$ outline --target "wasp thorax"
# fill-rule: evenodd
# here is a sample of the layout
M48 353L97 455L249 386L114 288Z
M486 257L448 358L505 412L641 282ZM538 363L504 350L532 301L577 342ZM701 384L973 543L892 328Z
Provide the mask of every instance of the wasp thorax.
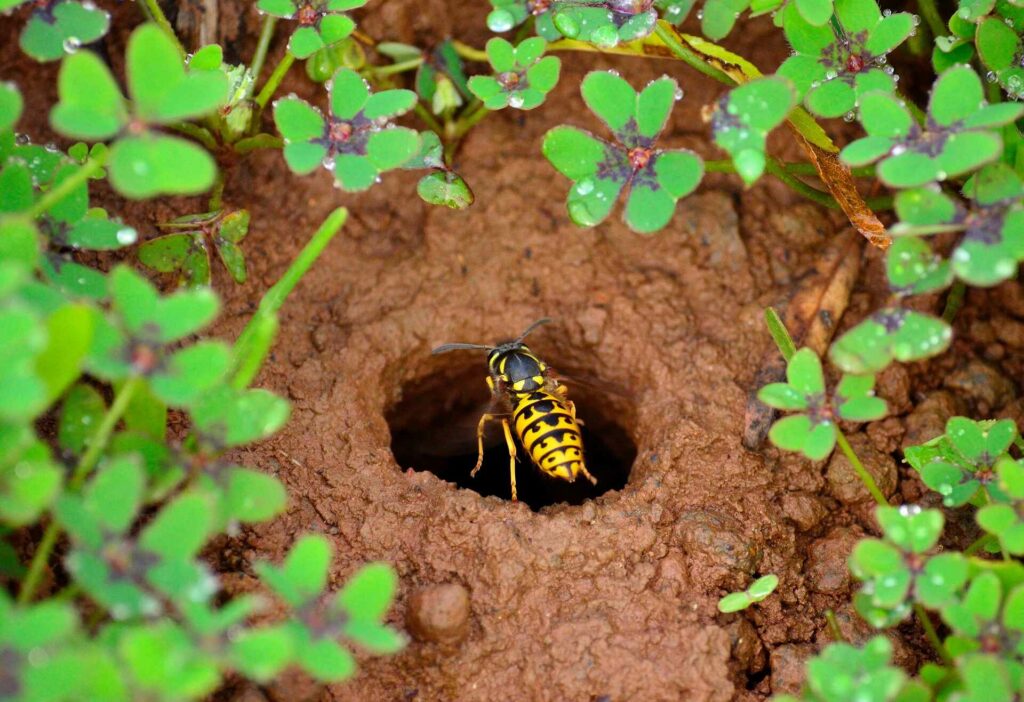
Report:
M628 156L631 166L636 170L645 168L648 164L652 155L652 149L641 147L637 147L629 151Z
M312 4L304 4L299 10L296 16L296 18L301 26L309 26L315 24L320 13L314 8Z
M339 142L345 142L350 138L353 132L353 128L352 125L346 122L336 122L331 125L329 134L332 141Z

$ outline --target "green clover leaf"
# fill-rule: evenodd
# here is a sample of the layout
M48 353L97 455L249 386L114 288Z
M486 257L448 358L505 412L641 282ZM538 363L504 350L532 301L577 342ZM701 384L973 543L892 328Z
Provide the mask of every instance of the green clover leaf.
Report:
M812 460L822 460L833 451L837 438L836 417L854 421L870 421L882 418L888 412L885 402L873 394L874 376L843 376L831 401L827 396L820 358L810 349L804 348L796 352L787 363L787 383L773 383L763 387L758 393L758 400L777 409L805 412L780 419L772 427L768 435L773 444L785 450L800 452Z
M895 699L904 684L907 675L897 667L890 665L893 649L892 644L885 636L877 636L867 641L861 649L845 643L834 643L827 646L820 655L808 661L805 688L811 700L827 700L831 702L857 702L862 699L874 702L889 702Z
M952 337L952 331L948 324L941 319L903 308L885 308L876 312L839 338L830 348L829 357L839 368L848 373L859 374L881 372L893 359L904 362L923 359L942 353L948 346Z
M0 83L0 133L13 129L22 113L24 104L22 96L16 84L9 82Z
M854 605L859 613L875 625L889 625L903 618L909 610L908 597L933 609L951 603L968 576L968 561L959 553L943 553L928 558L923 554L934 547L942 531L944 520L939 510L922 510L914 506L898 507L878 507L876 514L885 536L884 540L866 539L859 542L850 557L851 572L864 583Z
M996 470L999 479L998 487L1009 502L984 505L976 514L977 523L987 532L996 536L1005 552L1015 555L1024 554L1024 517L1021 513L1024 506L1024 464L1007 456L997 463Z
M63 470L54 462L49 446L37 440L26 424L0 421L0 486L0 518L7 524L18 526L34 522L56 497L63 482ZM5 326L0 319L0 326Z
M381 173L402 166L418 153L421 145L419 134L413 130L392 125L390 120L412 109L416 102L416 94L407 90L389 90L371 95L369 87L358 73L349 69L341 69L336 73L329 86L331 113L327 119L317 110L298 98L285 98L275 102L274 117L285 141L284 157L292 171L302 174L309 173L319 165L334 172L337 185L344 190L352 192L366 190L377 182Z
M192 286L209 285L211 275L209 242L212 243L225 267L238 284L244 283L247 277L245 258L240 243L248 233L250 214L246 209L225 213L219 210L195 215L188 215L157 225L173 232L147 241L140 246L138 254L140 262L157 271L166 273L179 272L179 282Z
M648 3L636 3L613 0L551 0L554 26L565 37L590 43L601 48L612 48L623 42L629 42L644 38L653 32L657 19L657 10Z
M773 76L744 83L721 98L710 121L716 144L727 151L731 155L737 171L746 184L750 185L762 175L766 164L765 143L767 134L782 122L798 101L789 80Z
M745 609L754 603L764 600L775 590L779 582L778 576L770 574L761 577L754 581L746 590L729 594L721 598L718 603L718 611L725 613L731 613Z
M655 0L654 6L660 10L661 18L673 25L678 26L687 18L696 0ZM705 35L712 39L712 35L705 31ZM707 3L705 3L705 18L707 15Z
M944 289L952 283L953 273L949 262L933 252L928 243L917 237L907 236L897 238L886 254L886 268L891 290L899 296L917 295Z
M586 76L581 89L585 102L610 129L620 143L612 144L578 128L563 126L555 127L544 136L543 153L557 170L575 182L566 201L570 218L580 226L593 227L606 219L621 191L628 191L624 220L635 231L642 233L654 232L666 225L674 213L677 200L692 192L698 185L703 174L703 163L697 155L687 149L661 150L654 147L679 94L675 80L665 77L652 82L639 94L623 79L614 73L595 71Z
M863 97L874 90L892 94L895 88L892 68L886 64L886 56L911 35L915 25L913 16L908 13L883 14L874 0L835 0L835 16L842 31L838 36L826 22L815 24L805 19L798 2L791 3L782 11L782 21L786 36L795 53L779 67L777 74L791 79L808 109L819 116L836 117L848 113L859 105Z
M894 96L878 91L865 95L861 105L861 121L868 136L849 144L841 153L842 160L853 167L878 161L877 176L889 186L901 188L914 187L969 173L998 158L1002 151L1002 140L996 128L1012 122L1024 113L1024 105L1009 103L989 105L985 102L981 80L969 66L955 66L941 75L934 84L929 101L927 121L924 128L919 127L901 101Z
M258 11L276 17L298 21L298 26L291 36L288 49L297 58L304 59L323 48L337 43L348 37L356 27L354 21L343 13L366 5L366 0L259 0L256 6Z
M92 43L106 34L110 23L110 14L91 2L75 2L68 0L45 0L41 3L33 3L34 9L20 36L20 46L25 53L37 61L44 62L56 60L67 54L73 54L83 45Z
M530 17L534 17L534 29L539 36L548 41L554 41L562 35L554 25L552 8L555 3L550 0L490 0L493 8L487 17L486 22L488 27L492 32L499 33L507 32L521 25Z
M541 37L535 37L524 40L516 47L503 39L496 37L488 41L486 48L490 63L495 72L495 76L474 76L468 79L468 88L488 109L497 110L509 106L517 109L528 110L538 107L557 83L561 64L559 58L550 56L542 57L547 44Z
M1011 587L1004 598L1004 592L1007 587L994 572L983 570L974 575L965 593L955 601L942 608L942 618L954 633L945 641L947 649L960 655L981 650L988 652L999 652L1008 657L1018 657L1024 654L1024 586Z
M213 183L216 171L213 160L206 150L191 142L150 131L149 127L169 124L210 113L225 103L228 88L227 77L220 71L186 71L176 47L169 37L154 24L146 24L134 31L129 40L126 58L128 88L132 98L131 113L110 71L100 59L88 52L77 52L64 60L58 78L59 103L51 111L51 122L56 130L68 136L90 140L102 140L120 136L110 148L108 169L111 182L120 193L132 198L144 198L159 194L192 194L204 191Z

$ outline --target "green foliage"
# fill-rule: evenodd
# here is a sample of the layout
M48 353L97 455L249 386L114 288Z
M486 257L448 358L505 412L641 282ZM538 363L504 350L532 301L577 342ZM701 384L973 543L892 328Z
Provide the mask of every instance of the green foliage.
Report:
M822 653L807 663L807 678L802 694L798 697L785 696L776 697L777 702L858 702L862 701L879 702L888 702L899 699L898 695L905 686L906 675L897 667L890 664L893 650L891 642L883 636L876 636L868 641L861 649L845 643L834 643L827 646Z
M129 91L133 101L127 105L109 69L99 58L89 52L79 52L64 59L58 79L59 104L51 111L51 123L56 130L67 136L89 140L104 140L116 138L109 152L109 175L111 184L127 197L142 198L162 194L189 194L205 191L213 182L216 170L211 155L192 142L162 134L151 128L207 114L226 103L228 84L223 74L211 71L186 71L175 45L156 25L143 25L133 33L129 41L126 59Z
M37 61L43 62L56 60L67 54L72 54L82 46L96 41L106 34L110 23L110 14L91 2L75 2L71 0L45 0L32 3L34 9L20 35L20 46L25 53ZM27 0L4 0L0 5L0 10L5 10L25 4Z
M371 95L368 85L357 73L349 69L341 69L335 74L329 87L330 117L326 120L321 112L299 98L291 97L278 100L273 108L275 121L285 140L284 157L291 170L304 175L321 166L333 172L338 186L347 191L364 191L378 181L381 173L401 166L412 159L421 148L420 136L413 130L392 125L390 120L412 109L416 102L416 94L407 90L388 90Z
M657 10L644 3L625 3L614 0L550 0L554 13L553 22L558 31L565 37L591 43L600 48L613 48L621 42L629 42L648 36L654 29L657 18Z
M761 577L754 581L746 590L729 594L721 598L718 603L718 611L725 613L730 613L740 611L755 603L766 599L778 586L779 580L776 575L770 574Z
M581 90L585 102L613 133L618 143L613 144L575 127L561 126L550 130L544 137L543 153L556 169L574 182L567 201L568 212L573 221L582 226L596 226L607 218L620 193L624 190L628 193L623 219L632 229L641 233L651 233L664 227L674 214L677 200L695 190L703 174L703 164L698 155L686 149L661 150L654 147L667 121L674 103L681 95L674 80L664 77L651 83L639 94L623 79L614 73L594 71L584 79Z
M298 25L292 33L288 46L289 51L297 58L307 58L319 50L342 41L350 35L355 27L355 22L344 13L363 6L367 0L259 0L255 6L260 12L272 16L296 21Z
M909 13L882 13L874 0L836 0L834 9L837 26L835 30L827 23L831 15L824 3L788 3L782 13L782 24L787 38L795 53L779 67L778 74L791 79L808 109L815 114L825 117L837 117L854 110L869 93L891 94L895 88L893 70L886 62L886 56L914 32L915 20Z
M812 350L804 348L795 353L787 364L787 383L772 383L760 389L758 399L771 407L801 413L788 416L774 423L768 435L772 443L785 450L800 452L812 460L823 460L833 451L837 438L836 420L859 421L871 421L884 417L887 412L885 401L873 395L874 375L843 376L830 399L826 394L825 381L820 360Z
M524 23L528 18L532 17L534 21L534 28L539 36L549 41L560 38L561 34L555 26L553 19L554 14L551 8L553 4L550 0L491 0L492 10L488 15L486 21L488 28L495 33L507 32Z
M781 77L768 77L742 84L721 98L710 121L716 144L727 151L732 158L737 172L748 186L756 181L764 171L766 163L765 142L767 134L784 120L796 103L796 97L790 82Z
M210 284L211 275L210 254L211 243L222 263L237 284L245 283L247 276L246 262L240 243L248 233L250 215L246 209L229 212L217 211L179 217L158 226L171 233L146 241L139 248L138 254L140 262L157 271L165 273L179 273L179 282L193 286Z
M489 109L496 110L509 106L517 109L528 110L538 107L557 83L560 70L560 61L557 57L543 56L547 43L541 38L535 37L524 40L516 47L503 39L495 37L488 41L486 49L489 61L494 70L495 76L474 76L468 79L468 88Z
M939 354L947 349L953 335L948 324L941 319L903 308L885 308L871 315L832 344L829 355L832 362L846 373L858 374L879 372L894 360L906 362L924 359Z

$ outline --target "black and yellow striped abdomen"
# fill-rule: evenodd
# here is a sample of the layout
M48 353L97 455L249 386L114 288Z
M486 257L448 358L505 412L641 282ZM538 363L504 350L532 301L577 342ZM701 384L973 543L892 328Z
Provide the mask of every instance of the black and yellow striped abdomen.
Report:
M565 401L553 394L539 390L528 393L510 395L513 406L512 418L515 431L522 445L536 466L551 476L573 482L580 472L587 474L584 463L582 437L579 425Z

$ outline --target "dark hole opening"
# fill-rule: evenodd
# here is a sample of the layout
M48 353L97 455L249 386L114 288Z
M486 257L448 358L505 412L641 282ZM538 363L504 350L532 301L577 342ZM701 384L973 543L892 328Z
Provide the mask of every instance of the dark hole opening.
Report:
M459 362L421 380L412 382L402 388L401 398L386 415L392 438L392 451L400 468L431 471L440 478L483 495L511 499L509 455L499 420L491 422L485 435L484 458L480 471L471 479L470 473L477 459L476 429L480 416L489 409L490 397L485 381L487 370L482 354L476 363ZM611 490L622 489L626 484L638 450L625 426L631 423L630 411L622 406L622 397L611 402L598 386L576 386L569 379L569 397L576 403L577 417L583 420L584 457L587 468L598 481L594 486L581 475L573 483L548 476L535 466L516 438L518 456L516 475L518 499L535 510L558 503L577 505Z

